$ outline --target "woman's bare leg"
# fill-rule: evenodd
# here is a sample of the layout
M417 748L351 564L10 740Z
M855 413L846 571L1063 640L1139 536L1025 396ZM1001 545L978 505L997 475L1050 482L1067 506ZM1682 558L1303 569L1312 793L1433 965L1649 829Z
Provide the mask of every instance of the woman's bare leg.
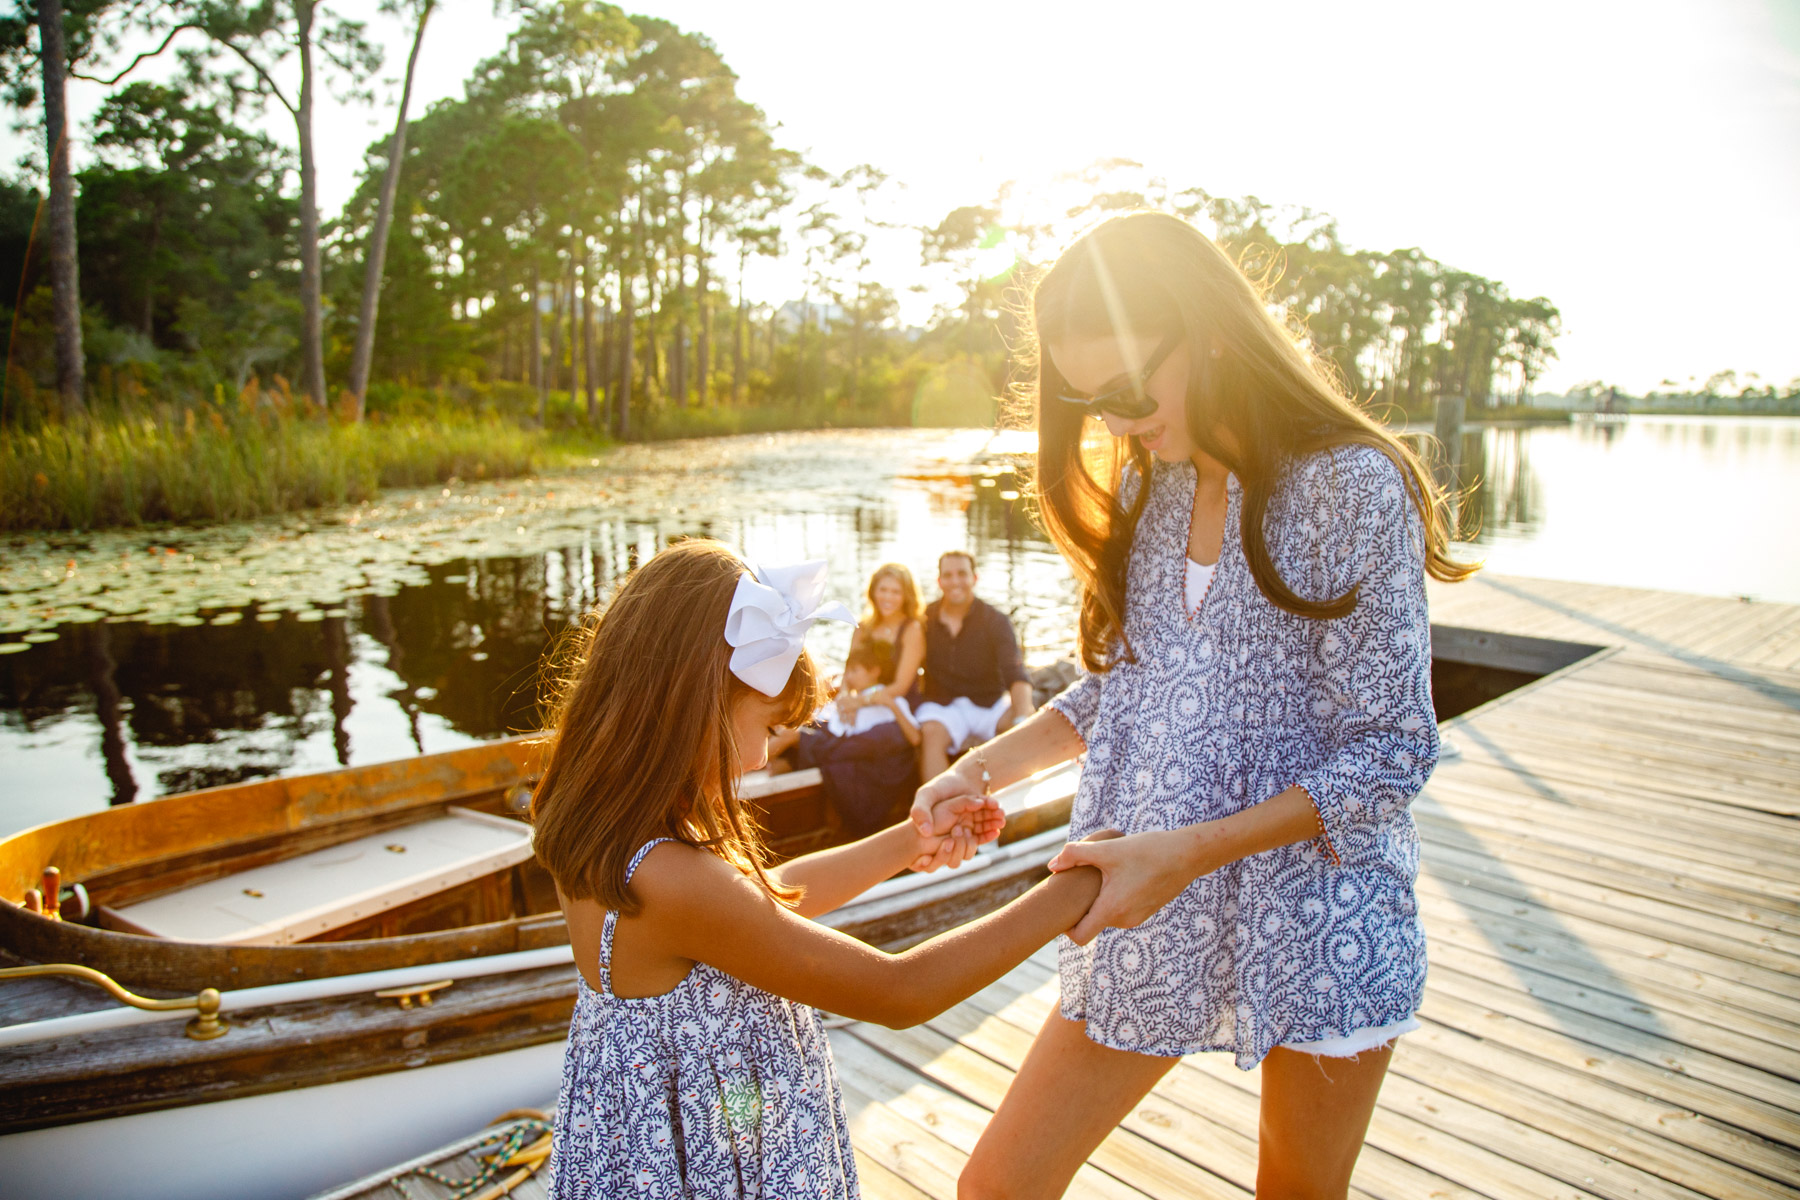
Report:
M1392 1043L1352 1058L1324 1058L1277 1047L1263 1060L1256 1197L1260 1200L1344 1200L1392 1053Z
M1087 1037L1084 1023L1069 1021L1053 1010L1036 1039L997 1112L982 1135L959 1180L958 1200L1045 1200L1062 1195L1082 1164L1107 1135L1179 1060L1122 1051L1098 1045Z

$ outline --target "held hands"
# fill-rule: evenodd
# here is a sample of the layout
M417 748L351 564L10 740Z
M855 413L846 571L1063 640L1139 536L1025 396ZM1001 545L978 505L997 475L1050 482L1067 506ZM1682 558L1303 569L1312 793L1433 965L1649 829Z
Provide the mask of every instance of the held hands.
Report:
M1094 867L1102 873L1102 888L1092 907L1067 935L1074 943L1086 945L1105 927L1134 928L1149 919L1195 880L1222 865L1209 851L1203 827L1171 831L1155 831L1123 836L1109 829L1082 841L1068 843L1048 865L1054 873L1084 865Z
M990 798L970 795L964 790L926 804L922 814L917 800L911 818L919 852L910 865L912 870L928 873L944 866L955 867L972 857L979 845L996 839L1004 823L1004 816L997 803ZM921 788L919 796L923 798L926 789Z
M909 818L922 836L930 835L934 826L933 810L942 802L958 798L981 800L980 787L966 779L953 766L918 788ZM1004 817L994 805L994 811L1000 817L992 836L998 836L999 827L1004 824ZM992 840L992 837L984 837L983 841Z

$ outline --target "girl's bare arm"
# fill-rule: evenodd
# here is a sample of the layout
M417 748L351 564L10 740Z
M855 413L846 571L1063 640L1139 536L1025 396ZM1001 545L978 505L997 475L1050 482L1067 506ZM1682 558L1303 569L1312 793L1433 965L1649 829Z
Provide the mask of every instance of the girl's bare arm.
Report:
M1099 874L1083 867L1056 875L999 911L898 954L889 954L808 919L774 901L746 876L707 851L671 843L653 850L632 882L644 901L643 913L621 924L621 946L706 963L753 986L845 1016L898 1028L922 1022L990 984L1079 919L1098 894Z
M1004 820L996 804L973 796L941 803L933 812L934 830L928 836L909 820L855 842L790 860L771 872L780 882L806 889L794 910L802 917L813 917L835 910L875 884L908 868L930 871L940 866L956 866L973 854L976 846L997 837Z
M902 632L896 644L895 681L885 686L878 695L890 699L904 696L911 690L923 662L925 646L923 629L917 621L909 624Z

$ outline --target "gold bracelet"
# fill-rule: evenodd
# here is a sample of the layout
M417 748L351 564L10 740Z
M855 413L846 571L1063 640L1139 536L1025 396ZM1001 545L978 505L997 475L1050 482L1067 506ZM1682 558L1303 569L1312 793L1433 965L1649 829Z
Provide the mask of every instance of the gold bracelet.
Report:
M992 791L991 778L986 762L985 745L972 752L975 763L980 769L982 789L981 793L984 797L990 796Z

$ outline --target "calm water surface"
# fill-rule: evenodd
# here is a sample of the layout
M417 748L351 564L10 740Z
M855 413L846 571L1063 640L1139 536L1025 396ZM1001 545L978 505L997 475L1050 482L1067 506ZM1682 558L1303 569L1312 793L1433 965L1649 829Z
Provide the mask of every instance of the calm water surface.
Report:
M928 585L938 551L965 546L977 557L981 595L1014 615L1032 662L1060 657L1071 647L1074 591L1063 564L1021 510L1015 467L1030 435L907 430L808 433L628 447L576 476L396 492L356 509L196 530L0 542L0 831L191 788L437 751L534 727L543 654L621 574L676 536L710 534L770 562L828 558L836 595L853 601L878 563L902 560ZM1785 529L1800 512L1800 420L1634 419L1620 426L1490 428L1465 435L1460 476L1470 491L1458 516L1471 553L1501 572L1800 602L1800 560ZM847 646L848 630L824 625L810 643L834 668Z

